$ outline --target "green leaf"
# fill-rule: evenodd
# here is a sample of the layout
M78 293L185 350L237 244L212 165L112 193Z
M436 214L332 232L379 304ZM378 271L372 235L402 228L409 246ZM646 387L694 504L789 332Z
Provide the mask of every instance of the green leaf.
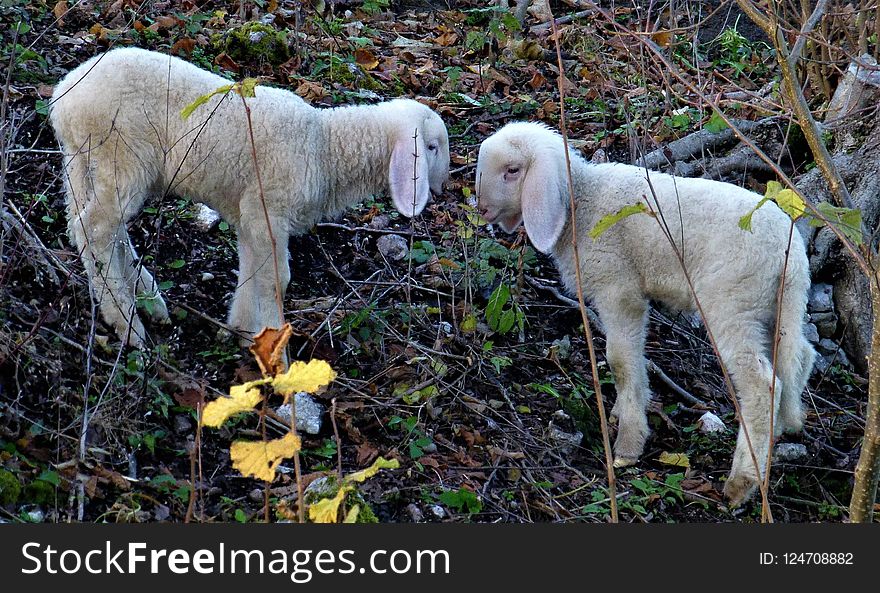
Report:
M826 202L822 202L817 205L817 210L843 234L848 239L857 246L863 245L863 237L861 232L862 220L861 211L857 209L851 209L838 207ZM811 218L810 225L814 227L821 227L825 224L821 219L815 218Z
M717 134L728 127L727 123L716 110L713 113L709 120L704 124L703 128L710 133Z
M752 217L756 211L764 205L770 198L764 196L758 203L754 208L745 215L741 217L738 224L740 228L746 231L752 232L751 221L752 221Z
M179 269L185 266L186 263L185 260L179 259L177 259L168 264L168 267L174 269Z
M205 104L214 96L219 94L224 95L228 94L236 86L233 84L229 84L218 88L213 91L201 96L181 110L181 117L184 119L188 119L197 108Z
M61 481L58 473L54 471L50 470L44 470L38 477L37 479L51 484L54 486L60 486Z
M625 206L616 212L602 217L590 231L589 235L593 240L597 239L609 229L616 224L626 218L633 215L642 213L651 214L644 203L640 202L635 204Z
M465 511L469 514L479 513L482 509L482 504L476 494L462 487L457 491L446 491L439 495L440 502L453 509L459 512Z

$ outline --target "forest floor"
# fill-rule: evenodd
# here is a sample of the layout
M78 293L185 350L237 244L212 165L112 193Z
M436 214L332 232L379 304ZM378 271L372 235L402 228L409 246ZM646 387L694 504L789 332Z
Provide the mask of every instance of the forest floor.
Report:
M364 483L361 491L381 521L543 522L609 520L609 497L590 365L579 312L558 296L560 281L551 261L529 248L523 234L510 236L481 225L468 204L479 142L508 122L524 118L559 125L555 43L532 15L521 32L515 18L475 2L308 2L298 13L292 2L199 2L191 1L0 2L0 73L15 63L3 96L16 134L6 146L5 203L20 225L0 238L0 472L0 494L21 487L14 499L0 496L0 521L183 521L192 492L197 492L194 521L248 521L262 518L263 485L231 469L228 448L232 439L258 433L256 416L242 417L229 428L204 431L196 448L194 413L183 394L195 389L211 399L259 373L251 354L217 335L236 283L235 236L225 223L202 232L185 195L154 204L130 226L138 251L161 283L174 317L172 325L149 328L156 347L144 352L124 349L92 307L84 271L67 237L59 152L46 116L53 85L74 66L111 46L133 45L177 54L235 80L248 75L296 92L318 107L408 96L422 100L440 112L449 127L453 174L445 191L413 222L398 216L383 195L290 241L292 278L285 305L294 359L326 359L340 376L318 399L328 410L319 434L304 435L303 470L307 480L337 469L337 454L345 474L365 467L381 456L401 463ZM651 438L638 466L617 471L620 519L633 522L760 521L759 502L732 511L720 496L736 438L735 414L705 332L686 316L652 312L647 357L699 402L687 401L652 373ZM588 159L601 149L613 160L632 162L637 148L652 150L710 123L712 110L600 14L591 12L559 26L565 73L566 112L570 137ZM845 514L864 418L865 380L843 365L832 365L809 381L806 431L782 440L806 446L806 457L773 463L769 504L777 521L839 521ZM639 3L616 2L612 8L617 25L648 33L695 85L711 96L756 94L776 77L769 48L727 7L707 18L716 3L682 2L679 14L648 14ZM281 53L227 43L243 23L267 21L271 37L283 30ZM402 237L409 253L400 261L382 255L376 241L387 234ZM486 305L501 284L510 295L501 308L514 323L506 328ZM615 393L598 334L598 370L609 409ZM294 489L292 474L285 471L273 485L272 501L286 499ZM730 180L763 193L767 174L745 172ZM725 422L722 433L703 433L697 421L708 410ZM748 100L726 102L744 120L766 115ZM573 1L552 3L557 18L584 10ZM811 160L795 146L790 166L803 172Z

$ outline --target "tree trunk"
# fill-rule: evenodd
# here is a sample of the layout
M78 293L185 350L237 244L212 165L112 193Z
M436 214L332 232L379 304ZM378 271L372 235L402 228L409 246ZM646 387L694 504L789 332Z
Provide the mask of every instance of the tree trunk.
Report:
M873 514L880 474L880 356L875 355L869 358L869 367L868 400L865 430L861 453L855 471L853 491L850 506L850 522L857 523L872 522ZM876 311L880 311L880 289L876 273L870 285L871 301ZM880 316L876 316L872 332L872 352L880 352Z

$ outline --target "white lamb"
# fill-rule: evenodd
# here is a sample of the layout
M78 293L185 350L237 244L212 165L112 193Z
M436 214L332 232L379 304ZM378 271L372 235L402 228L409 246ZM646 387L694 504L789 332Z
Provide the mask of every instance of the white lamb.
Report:
M154 302L146 309L156 321L168 321L167 309L154 279L136 256L125 225L142 209L147 198L169 194L184 195L215 209L238 232L239 280L229 315L229 324L249 334L282 323L275 298L276 279L267 216L275 238L282 297L289 280L287 237L307 232L322 217L335 215L372 194L390 191L395 207L407 217L421 212L432 192L439 193L449 174L448 132L437 113L413 100L395 100L375 105L315 110L292 92L258 85L255 98L248 98L266 209L264 213L252 155L245 110L238 95L216 96L185 121L180 111L198 98L230 82L173 56L127 47L96 56L73 70L58 84L53 96L50 118L63 150L70 235L81 254L105 319L133 346L143 346L146 334L135 307L144 297Z
M655 196L670 234L679 249L723 361L731 375L760 471L756 471L741 425L731 472L723 491L735 506L750 497L765 469L768 450L771 445L770 424L772 365L771 345L776 316L777 291L782 274L792 220L774 204L766 204L753 215L751 233L740 228L737 222L755 206L761 196L731 184L703 179L679 178L624 164L590 164L571 151L571 165L577 216L578 248L584 292L595 305L607 335L607 358L615 378L617 399L611 414L618 419L614 466L636 464L649 433L645 410L650 397L644 352L649 300L654 299L680 310L695 310L695 301L674 251L656 219L644 214L627 217L593 241L587 234L602 217L634 203L646 201L655 208ZM538 250L553 256L568 291L576 292L574 250L571 243L570 210L563 139L557 133L536 122L509 124L481 144L477 169L477 194L483 218L511 232L523 221L529 238ZM801 234L794 228L785 276L776 372L774 437L785 431L800 431L804 416L801 399L816 353L803 335L803 321L810 282L808 262Z

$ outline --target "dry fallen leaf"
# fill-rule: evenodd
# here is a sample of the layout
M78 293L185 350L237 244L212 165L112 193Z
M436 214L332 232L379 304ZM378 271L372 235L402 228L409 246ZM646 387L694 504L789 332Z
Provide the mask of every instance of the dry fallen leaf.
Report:
M64 25L63 17L67 14L68 10L68 5L66 0L61 0L54 5L53 12L58 22L59 27Z
M665 451L660 454L659 460L662 464L686 468L690 467L688 455L681 453L670 453Z
M266 327L254 337L254 344L248 349L255 357L264 376L274 376L284 371L283 357L286 346L292 334L292 326L286 322L280 329Z
M373 70L379 65L379 61L376 57L370 50L363 48L359 48L354 51L355 62L366 70Z

